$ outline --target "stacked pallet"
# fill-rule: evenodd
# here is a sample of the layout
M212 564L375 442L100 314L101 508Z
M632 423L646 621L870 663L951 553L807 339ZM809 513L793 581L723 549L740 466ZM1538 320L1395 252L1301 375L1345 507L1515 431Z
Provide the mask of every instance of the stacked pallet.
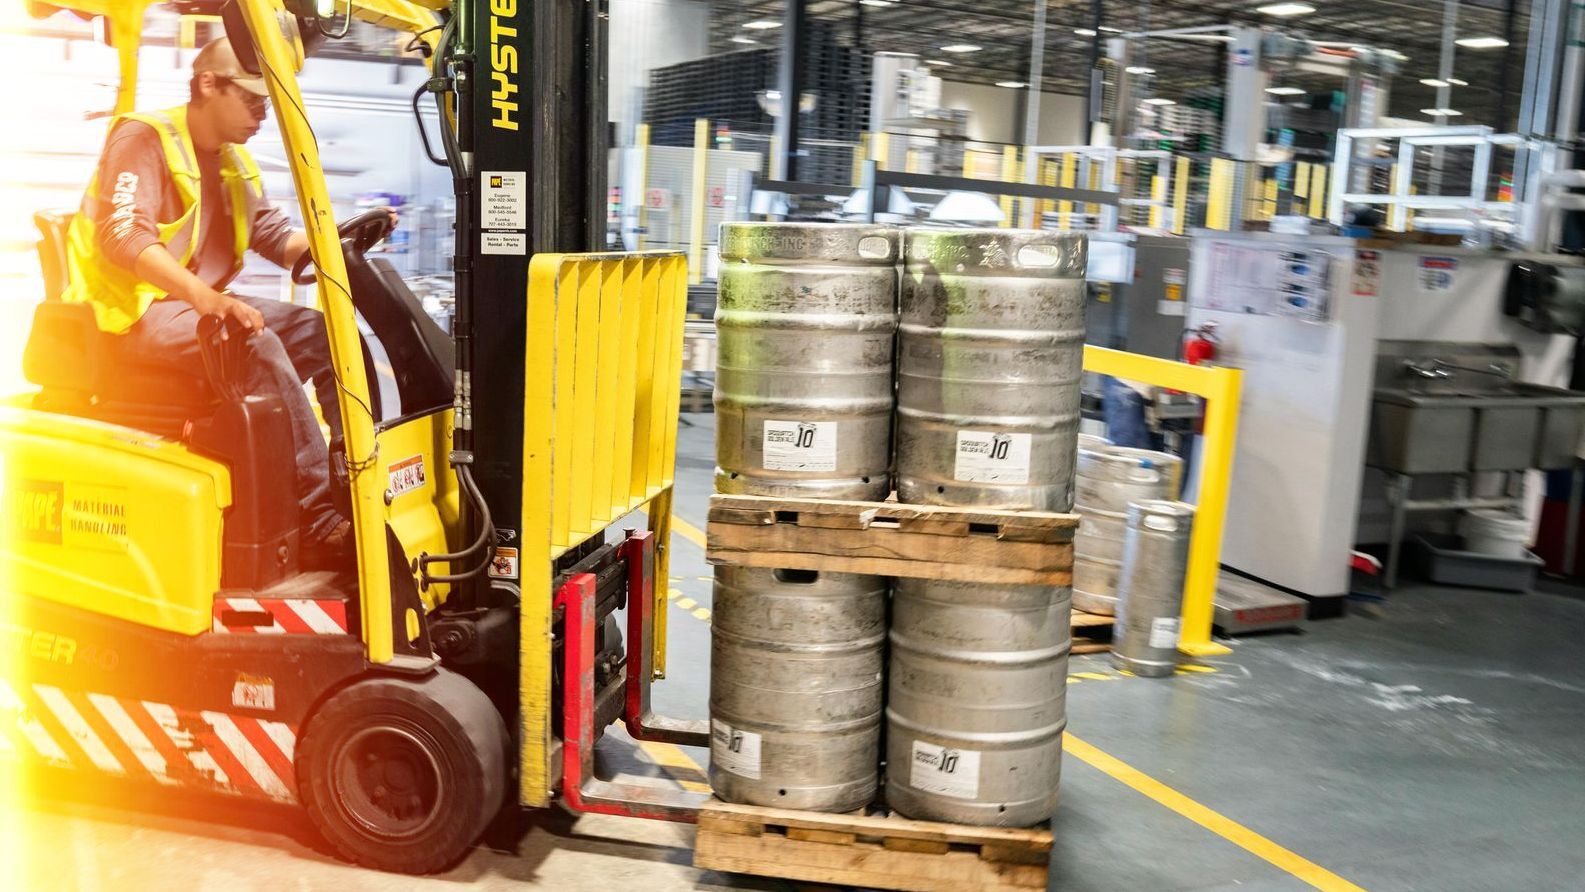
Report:
M1073 535L1079 521L1075 515L875 502L799 499L717 494L711 498L706 555L713 565L783 569L1009 585L1067 586L1071 584ZM701 811L694 860L697 867L755 875L898 890L957 892L963 889L1045 889L1051 838L1049 827L995 828L903 819L894 815L827 814L712 801Z

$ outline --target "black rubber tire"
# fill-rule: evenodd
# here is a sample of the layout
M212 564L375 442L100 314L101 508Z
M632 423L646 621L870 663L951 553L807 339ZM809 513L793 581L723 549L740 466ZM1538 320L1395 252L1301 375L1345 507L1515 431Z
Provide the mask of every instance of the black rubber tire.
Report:
M443 669L423 679L380 677L359 681L333 695L309 718L296 755L299 795L314 824L338 854L349 861L375 869L408 874L431 873L453 865L470 848L502 806L508 783L506 726L488 698L469 680Z

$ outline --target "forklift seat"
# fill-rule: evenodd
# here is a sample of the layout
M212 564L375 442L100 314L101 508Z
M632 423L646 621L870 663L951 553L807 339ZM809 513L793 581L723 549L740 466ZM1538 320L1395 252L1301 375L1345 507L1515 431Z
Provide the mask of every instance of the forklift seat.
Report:
M122 355L118 337L98 330L93 310L88 304L49 300L37 305L31 332L24 351L23 368L26 379L42 389L34 400L34 408L124 424L166 435L179 435L188 421L212 413L217 399L207 378L181 374Z
M45 300L59 300L64 292L68 281L67 230L74 215L71 211L46 210L34 213L34 221L42 236L36 245L44 278Z

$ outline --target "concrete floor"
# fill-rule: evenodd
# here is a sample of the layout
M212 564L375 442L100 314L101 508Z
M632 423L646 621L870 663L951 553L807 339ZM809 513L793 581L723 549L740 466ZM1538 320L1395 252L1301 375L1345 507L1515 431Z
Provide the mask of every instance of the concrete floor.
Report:
M1206 670L1157 681L1119 676L1103 657L1076 657L1069 682L1070 746L1065 765L1050 888L1067 892L1203 890L1582 890L1585 876L1585 601L1547 594L1514 595L1435 588L1407 588L1372 613L1314 624L1303 633L1242 639ZM65 790L0 811L0 878L17 871L7 888L321 889L509 888L525 884L555 890L788 889L783 883L695 871L689 866L691 830L649 822L553 812L503 817L483 844L452 872L429 879L397 877L349 867L320 852L299 815L204 799L171 800L155 810L88 804L99 791ZM671 676L655 690L661 710L702 718L707 694L709 575L700 547L678 535L672 565ZM690 416L678 449L678 516L702 529L712 461L710 416ZM613 752L635 774L657 774L642 751Z

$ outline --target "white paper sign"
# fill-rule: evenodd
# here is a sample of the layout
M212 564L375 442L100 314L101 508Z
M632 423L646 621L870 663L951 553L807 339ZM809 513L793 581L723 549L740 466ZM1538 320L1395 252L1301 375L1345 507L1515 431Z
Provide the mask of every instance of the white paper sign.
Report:
M756 733L735 729L724 722L711 718L711 760L713 764L732 774L756 780L761 778L761 750L762 736Z
M1457 283L1459 264L1458 258L1445 256L1425 256L1420 258L1417 273L1417 283L1421 292L1437 294L1451 292Z
M1000 433L960 430L957 435L957 441L954 479L959 481L1013 484L1028 484L1032 438L1030 433Z
M1151 648L1165 648L1174 649L1178 646L1181 620L1179 617L1160 617L1152 620L1151 628L1148 643Z
M487 255L526 255L527 251L526 233L520 232L482 232L481 237L481 253Z
M980 766L980 753L976 751L947 748L922 741L913 741L909 784L916 789L954 798L973 799L977 797Z
M837 441L837 422L807 422L766 420L763 425L762 466L768 470L813 471L836 471Z
M481 229L527 230L526 177L525 172L501 171L486 171L481 173Z

